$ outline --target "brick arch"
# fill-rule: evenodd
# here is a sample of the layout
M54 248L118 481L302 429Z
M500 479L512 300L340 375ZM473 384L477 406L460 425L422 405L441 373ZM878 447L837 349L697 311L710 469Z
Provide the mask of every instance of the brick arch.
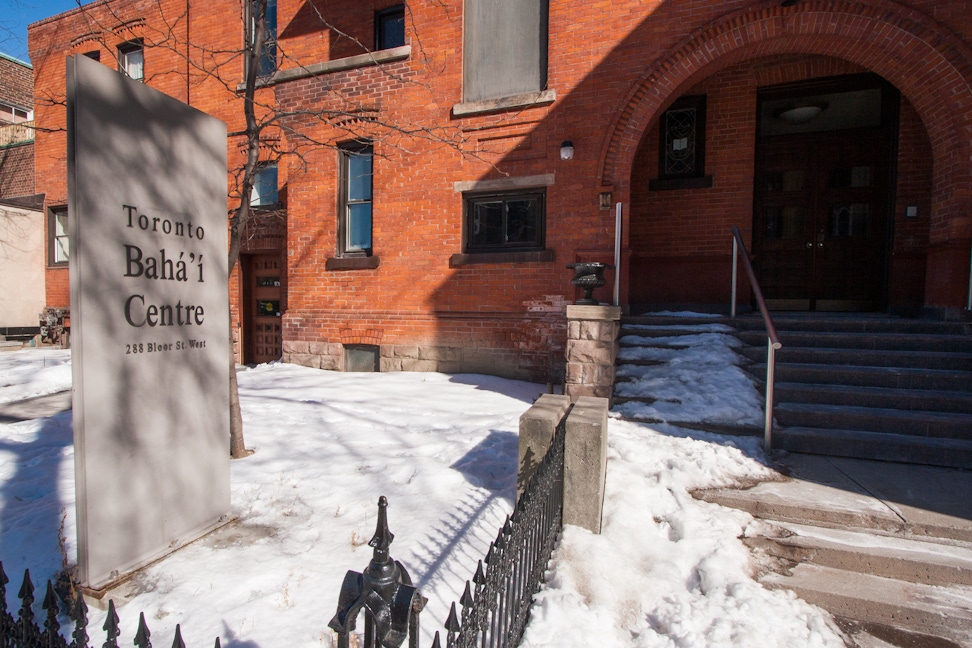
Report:
M651 66L629 94L614 121L602 155L601 183L626 192L639 142L656 115L688 87L722 69L747 60L782 54L812 54L841 58L871 70L895 85L918 111L932 144L934 167L932 241L970 235L968 219L953 221L972 212L972 173L969 148L972 137L972 51L957 36L923 14L894 3L880 0L805 0L794 7L785 9L775 2L728 14L691 34Z

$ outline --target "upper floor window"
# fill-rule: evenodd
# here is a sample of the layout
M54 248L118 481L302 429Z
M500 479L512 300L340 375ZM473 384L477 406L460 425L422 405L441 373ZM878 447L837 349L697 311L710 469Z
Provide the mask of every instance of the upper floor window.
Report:
M276 44L277 38L277 0L265 0L265 18L266 32L263 44L257 60L257 76L269 76L275 73L277 65L277 48ZM250 44L254 44L256 35L260 0L253 0L250 6L250 15L248 39Z
M381 11L376 14L375 23L376 28L375 49L380 50L398 47L405 45L405 10L404 5L397 5Z
M32 111L15 107L7 104L0 103L0 123L20 123L32 119Z
M278 204L278 171L276 163L268 163L260 166L254 175L254 181L251 193L250 205L253 207L270 207Z
M133 79L140 81L144 81L144 51L142 41L138 40L124 43L118 46L118 70Z
M372 248L372 200L373 178L373 149L370 143L355 143L342 146L339 151L340 159L339 224L339 254L370 255Z
M49 265L66 265L69 260L68 210L67 206L52 207L48 212L48 253Z
M545 90L547 81L547 28L548 0L464 0L463 82L465 102L477 102Z
M465 200L465 228L466 252L494 252L518 250L535 250L543 248L545 219L544 196L542 192L500 193L467 196Z

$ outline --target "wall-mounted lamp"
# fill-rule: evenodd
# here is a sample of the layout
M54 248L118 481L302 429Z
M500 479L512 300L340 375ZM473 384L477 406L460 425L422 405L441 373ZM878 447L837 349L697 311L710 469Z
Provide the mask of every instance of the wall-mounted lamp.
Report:
M563 160L571 160L574 155L574 148L572 143L569 139L562 142L560 149L560 158Z

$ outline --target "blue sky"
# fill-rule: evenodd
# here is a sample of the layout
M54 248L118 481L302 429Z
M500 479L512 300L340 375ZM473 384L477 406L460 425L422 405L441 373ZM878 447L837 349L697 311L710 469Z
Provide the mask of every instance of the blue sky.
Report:
M79 0L0 0L0 52L26 62L30 62L27 47L27 25L79 6ZM80 0L82 4L88 4L92 0Z

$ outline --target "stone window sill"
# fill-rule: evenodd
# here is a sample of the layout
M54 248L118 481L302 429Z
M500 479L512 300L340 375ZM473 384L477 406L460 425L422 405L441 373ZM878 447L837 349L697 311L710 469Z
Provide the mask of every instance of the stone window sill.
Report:
M533 92L509 96L491 100L454 104L452 111L454 117L463 117L515 109L521 109L552 104L556 99L556 90L545 90L538 92Z
M402 46L318 63L303 67L279 71L270 77L258 78L256 87L267 87L283 82L365 67L381 65L387 63L408 59L411 53L410 45ZM245 84L239 84L236 90L242 93L245 89Z
M325 265L326 271L335 271L358 270L375 269L379 266L380 260L378 256L358 256L356 257L336 257L327 259Z
M659 191L688 189L711 188L713 184L713 175L690 178L654 179L649 181L649 191Z
M498 252L482 253L455 254L450 257L450 267L459 267L469 265L541 262L553 262L555 256L553 250L540 250L538 251Z

